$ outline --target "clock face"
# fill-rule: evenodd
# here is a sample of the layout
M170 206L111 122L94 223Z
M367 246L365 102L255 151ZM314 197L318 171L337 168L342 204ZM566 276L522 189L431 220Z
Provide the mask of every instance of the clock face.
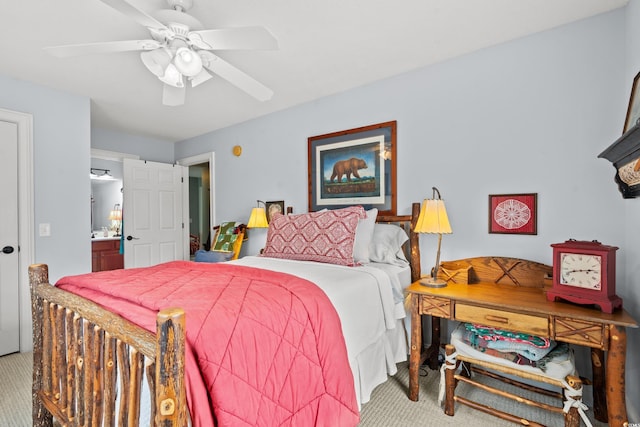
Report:
M600 291L602 286L601 256L595 255L568 253L560 253L560 284L575 287Z

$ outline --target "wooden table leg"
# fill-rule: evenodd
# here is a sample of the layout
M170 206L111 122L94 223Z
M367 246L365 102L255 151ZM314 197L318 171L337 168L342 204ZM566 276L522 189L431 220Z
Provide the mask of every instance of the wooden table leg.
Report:
M595 419L601 422L608 422L608 414L606 402L606 390L605 367L604 350L597 348L591 348L592 375L593 379L593 410Z
M628 422L626 410L625 395L625 369L626 347L626 331L624 327L610 325L610 341L606 364L606 371L605 375L606 383L606 398L608 410L608 422L610 426L623 426Z
M432 370L436 371L440 368L440 364L438 360L438 356L440 355L440 317L429 316L431 319L431 345L425 350L420 359L420 366L425 364Z
M411 294L411 341L409 367L409 399L413 401L418 401L419 389L419 370L421 361L422 339L422 333L421 316L419 312L419 295L415 294Z
M429 368L433 370L438 370L439 366L438 357L440 353L440 317L431 316L431 344L426 351L426 359L428 363Z
M440 367L438 363L438 357L440 354L440 317L431 316L431 346L432 352L429 356L429 367L435 371L437 371Z
M454 415L455 395L456 380L454 379L456 369L454 369L450 366L454 365L454 363L448 361L444 361L448 368L445 371L445 400L444 411L446 415L452 416ZM446 355L449 359L455 352L455 348L452 344L447 344L445 348Z

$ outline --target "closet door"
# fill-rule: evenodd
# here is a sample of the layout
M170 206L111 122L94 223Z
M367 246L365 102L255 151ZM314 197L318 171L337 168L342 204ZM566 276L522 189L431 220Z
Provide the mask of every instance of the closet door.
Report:
M19 255L18 248L19 242L18 227L18 127L16 123L0 121L0 198L2 202L0 206L0 356L19 351Z

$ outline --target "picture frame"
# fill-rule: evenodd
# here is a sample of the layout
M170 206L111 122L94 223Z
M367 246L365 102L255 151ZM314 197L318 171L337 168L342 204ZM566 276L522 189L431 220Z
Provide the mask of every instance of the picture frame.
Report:
M632 85L628 107L623 130L623 133L625 133L635 126L640 118L640 97L638 94L638 87L640 84L640 71L634 78Z
M285 201L266 201L265 204L265 210L267 221L269 224L273 215L277 213L285 214Z
M356 205L361 205L366 209L377 208L380 215L396 215L397 194L396 189L396 147L397 121L390 121L382 123L316 136L308 137L308 210L312 212L326 208L333 209Z
M495 194L489 195L489 233L494 234L514 234L537 235L537 193L523 193L521 194Z

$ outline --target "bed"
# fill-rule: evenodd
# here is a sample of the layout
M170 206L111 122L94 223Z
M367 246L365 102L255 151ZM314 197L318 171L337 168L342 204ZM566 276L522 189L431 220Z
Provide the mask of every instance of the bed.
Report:
M352 267L301 259L284 253L282 242L268 235L264 254L226 263L207 264L179 261L146 268L97 273L63 278L53 287L48 282L48 266L40 264L29 267L34 332L33 419L34 426L52 425L53 419L69 425L161 425L165 426L202 425L357 425L359 405L367 401L373 388L395 373L395 363L406 359L407 352L402 299L404 288L420 277L418 237L412 230L419 212L419 203L413 203L411 216L377 216L376 231L391 222L400 225L409 235L401 250L410 265L386 261L371 255L372 262ZM250 338L240 333L244 325L250 325ZM359 274L368 277L368 284L355 277Z

